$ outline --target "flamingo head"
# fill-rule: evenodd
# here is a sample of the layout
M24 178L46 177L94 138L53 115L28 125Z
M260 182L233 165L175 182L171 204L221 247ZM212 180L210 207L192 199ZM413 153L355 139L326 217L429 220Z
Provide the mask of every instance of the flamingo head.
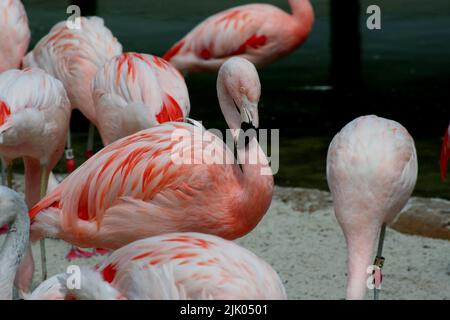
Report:
M450 141L449 137L450 131L450 126L449 126L446 131L443 138L443 143L441 149L440 162L441 178L444 182L445 178L446 180L447 164L450 157Z
M261 92L261 86L258 74L254 65L247 60L239 57L234 57L227 60L222 66L219 71L218 82L218 93L222 111L228 124L231 129L239 129L244 125L258 128L259 124L258 105Z

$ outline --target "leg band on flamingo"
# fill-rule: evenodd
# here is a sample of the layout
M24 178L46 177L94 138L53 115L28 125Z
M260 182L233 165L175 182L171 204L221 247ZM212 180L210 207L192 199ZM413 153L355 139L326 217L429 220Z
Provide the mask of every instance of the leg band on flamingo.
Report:
M75 169L75 162L74 157L73 150L71 147L71 134L69 129L67 137L67 143L65 152L66 164L66 169L68 173L72 173Z
M377 252L375 259L374 264L377 268L374 272L374 300L378 300L379 299L379 295L380 287L382 280L382 273L381 271L383 267L385 259L382 255L384 241L386 228L386 224L384 223L381 228L380 233Z

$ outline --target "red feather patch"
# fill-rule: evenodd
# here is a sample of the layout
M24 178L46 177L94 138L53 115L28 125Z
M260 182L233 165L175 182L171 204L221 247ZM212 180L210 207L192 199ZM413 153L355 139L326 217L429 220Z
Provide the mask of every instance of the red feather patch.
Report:
M172 60L170 59L175 56L180 50L183 46L185 42L183 39L182 41L181 41L170 49L163 57L164 60L168 61Z
M3 125L6 121L6 120L10 115L11 113L9 108L5 102L4 101L0 101L0 125Z
M182 121L183 119L183 113L180 107L176 101L172 96L166 94L166 98L163 104L163 106L161 110L156 116L157 122L162 123L172 121Z
M244 54L246 51L247 47L254 48L254 49L258 48L262 46L267 43L267 38L265 35L257 36L258 35L253 35L242 44L232 55L237 55Z
M114 279L117 271L115 265L113 264L109 264L103 269L101 273L103 277L103 279L109 283L111 283Z
M206 60L209 60L211 57L212 56L210 51L208 49L204 49L200 52L199 56L200 54L200 57Z

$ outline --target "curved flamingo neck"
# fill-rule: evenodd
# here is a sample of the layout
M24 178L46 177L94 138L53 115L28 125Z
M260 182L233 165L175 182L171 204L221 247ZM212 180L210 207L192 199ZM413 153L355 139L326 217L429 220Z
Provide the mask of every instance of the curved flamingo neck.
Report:
M226 88L224 78L220 72L217 82L217 91L219 103L220 107L228 126L232 131L233 137L237 140L237 135L236 130L240 129L241 121L241 116L237 110L232 97Z
M376 240L377 232L371 228L366 228L365 232L358 232L358 234L352 234L346 237L348 252L348 259L347 263L348 267L348 277L346 295L346 299L351 300L359 300L364 299L367 289L367 281L370 275L367 271L368 267L373 264L373 253Z
M250 137L249 143L245 146L237 147L237 158L240 168L236 165L236 173L240 184L240 188L235 205L236 221L239 225L235 227L234 233L229 235L230 238L236 238L244 235L254 228L258 223L266 212L272 200L274 182L272 172L269 166L268 160L264 152L261 148L256 137ZM217 84L218 98L221 109L229 128L232 132L235 142L238 141L239 129L241 128L242 118L235 105L233 98L225 86L224 73L219 72Z
M16 213L9 223L13 222L4 242L0 250L0 300L12 300L13 286L15 276L20 263L24 255L28 244L29 234L29 220L26 206L23 202L18 200L19 201L15 201L15 205Z
M289 0L290 8L291 6L292 13L296 20L300 22L302 29L306 31L306 36L310 31L314 22L314 11L312 6L309 0Z
M241 165L242 170L241 191L238 203L239 207L238 211L239 217L239 221L241 225L240 232L237 237L243 236L250 231L257 225L269 208L273 195L274 181L271 169L267 158L264 152L260 146L256 137L250 139L250 142L244 150L238 150L238 160Z

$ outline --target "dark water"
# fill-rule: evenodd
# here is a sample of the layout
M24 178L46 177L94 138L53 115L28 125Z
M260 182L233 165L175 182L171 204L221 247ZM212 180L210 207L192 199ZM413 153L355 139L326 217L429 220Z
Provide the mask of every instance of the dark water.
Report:
M362 49L361 87L350 94L328 91L312 90L311 88L330 85L330 65L332 60L330 46L332 31L330 20L330 2L339 0L312 0L316 15L316 23L307 43L288 57L265 68L260 71L263 92L260 110L262 127L281 129L280 172L276 175L277 183L282 185L326 188L325 171L325 157L328 144L335 132L356 116L371 113L397 120L407 127L416 140L420 166L419 178L416 195L450 197L450 187L440 182L438 174L438 161L440 138L449 122L450 116L450 0L405 0L360 1L360 28ZM162 55L176 41L199 22L215 12L252 1L210 0L185 1L177 0L128 0L99 0L97 11L122 44L125 51L135 51ZM191 117L203 120L205 127L224 128L224 122L218 107L215 89L215 75L205 74L192 74L186 80L190 91L192 110ZM67 18L66 8L69 1L29 0L24 2L29 18L32 31L32 45L49 30L53 24ZM373 4L380 5L382 14L382 29L371 31L365 27L367 6ZM80 132L75 138L81 154L83 134L86 124L82 118L75 114L73 122ZM289 11L287 0L272 0L266 1ZM344 5L347 1L338 1Z

